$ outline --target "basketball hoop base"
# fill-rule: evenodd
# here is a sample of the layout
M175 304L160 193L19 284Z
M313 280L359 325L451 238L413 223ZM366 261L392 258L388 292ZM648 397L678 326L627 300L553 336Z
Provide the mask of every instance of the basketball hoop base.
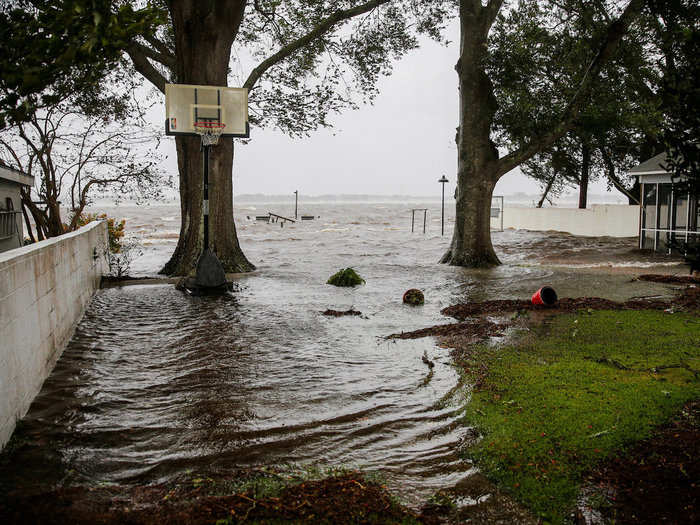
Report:
M178 287L182 289L191 295L197 296L208 295L222 295L232 290L233 286L231 282L227 281L224 269L218 258L210 249L206 249L201 254L198 262L195 276L184 279Z

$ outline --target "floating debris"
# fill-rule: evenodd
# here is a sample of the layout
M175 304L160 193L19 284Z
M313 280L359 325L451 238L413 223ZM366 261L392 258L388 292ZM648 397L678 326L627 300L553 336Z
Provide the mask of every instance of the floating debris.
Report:
M354 269L349 267L339 271L328 279L327 284L329 284L340 287L353 287L359 285L364 284L365 280L358 275Z
M403 298L403 303L416 306L424 304L424 295L422 291L417 289L409 289L404 293Z
M359 311L353 309L355 308L351 308L345 311L340 311L329 309L325 310L321 315L334 317L351 316L360 316L363 314Z

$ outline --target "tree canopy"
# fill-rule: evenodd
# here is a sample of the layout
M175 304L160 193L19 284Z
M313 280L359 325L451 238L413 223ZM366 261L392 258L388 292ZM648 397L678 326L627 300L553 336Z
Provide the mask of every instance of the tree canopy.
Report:
M440 40L442 28L454 14L454 1L410 0L256 0L242 3L241 19L232 46L229 81L250 90L249 102L251 124L259 126L273 126L292 136L303 136L317 128L330 125L329 114L356 107L358 103L372 101L378 92L377 81L383 75L390 74L393 61L418 45L418 36L423 35ZM162 92L165 82L183 82L180 61L177 56L174 28L169 20L164 20L154 35L135 38L125 49L138 71ZM212 7L202 3L194 15L204 20L210 15ZM159 1L163 8L172 9L177 2Z
M3 44L3 57L0 61L0 129L9 124L29 119L35 109L52 105L72 93L83 92L86 98L92 97L99 88L100 81L115 65L120 58L123 48L137 35L148 35L162 20L162 11L149 7L136 10L128 3L105 0L11 0L0 7L0 40Z
M615 59L622 43L636 25L646 0L583 2L576 0L537 1L521 0L516 4L507 4L502 0L460 0L460 57L456 66L460 87L460 124L456 138L458 150L458 187L456 195L456 219L452 243L440 262L463 266L489 266L500 264L490 238L490 203L495 185L504 174L550 148L574 128L590 104L591 97L610 62ZM587 6L591 4L601 5L611 16L601 28L586 22ZM521 25L525 38L520 38L517 31L511 33L509 27L518 28L520 10L532 22ZM553 51L560 43L569 44L561 47L573 57L560 59ZM498 48L511 53L510 46L516 59L498 59ZM510 143L505 155L501 154L504 136ZM567 70L566 63L575 63L577 67ZM498 45L498 38L504 39L504 45Z
M590 167L592 177L602 175L633 202L640 198L631 181L625 180L624 173L631 167L659 153L664 147L675 151L669 162L688 175L692 161L683 160L681 167L676 159L697 158L698 100L697 66L698 40L698 6L685 0L660 1L652 0L641 14L635 27L621 43L615 57L606 63L596 84L570 131L553 145L522 165L523 172L540 181L544 189L543 197L581 183L586 166ZM573 95L576 77L583 72L581 65L591 61L595 51L595 44L616 14L617 2L555 2L554 7L544 2L520 1L511 11L499 17L491 33L490 73L495 83L496 97L508 102L500 105L495 120L495 138L500 147L515 148L552 125L563 102Z
M658 39L661 53L664 75L660 91L660 96L664 111L661 138L668 156L667 167L675 174L678 184L688 189L696 195L700 196L700 59L700 5L692 0L650 0L653 17L651 28Z

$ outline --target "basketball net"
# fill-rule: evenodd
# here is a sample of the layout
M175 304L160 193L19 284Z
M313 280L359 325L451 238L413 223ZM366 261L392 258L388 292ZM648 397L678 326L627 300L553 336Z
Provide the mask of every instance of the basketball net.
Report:
M216 122L202 121L194 122L193 126L196 132L200 135L202 144L204 146L217 145L225 127L225 124Z

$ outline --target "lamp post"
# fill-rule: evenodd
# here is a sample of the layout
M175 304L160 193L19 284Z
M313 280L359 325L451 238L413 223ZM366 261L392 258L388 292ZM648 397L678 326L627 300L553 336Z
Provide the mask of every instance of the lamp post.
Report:
M295 219L299 218L298 217L298 190L296 190L294 191L295 197Z
M441 235L444 235L444 211L445 189L445 183L449 182L447 178L443 175L442 177L438 182L442 184L442 204L441 225Z

